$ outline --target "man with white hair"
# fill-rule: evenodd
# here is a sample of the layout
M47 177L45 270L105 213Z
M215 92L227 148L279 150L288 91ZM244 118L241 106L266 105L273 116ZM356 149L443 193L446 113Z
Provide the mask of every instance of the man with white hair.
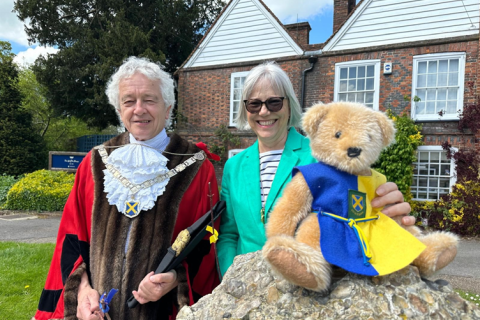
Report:
M95 148L87 154L77 171L73 188L64 209L51 266L35 319L102 319L106 313L113 319L175 319L176 310L210 292L218 284L213 251L207 239L203 240L181 266L170 272L154 275L153 271L179 232L189 226L210 209L210 205L218 201L218 190L213 166L207 158L206 152L175 134L167 135L165 128L171 108L175 102L173 78L158 65L142 58L129 57L108 82L106 91L109 101L115 108L123 124L128 131ZM126 301L133 294L140 305L132 310L127 307ZM119 290L110 301L100 298L103 292L109 293L111 289Z

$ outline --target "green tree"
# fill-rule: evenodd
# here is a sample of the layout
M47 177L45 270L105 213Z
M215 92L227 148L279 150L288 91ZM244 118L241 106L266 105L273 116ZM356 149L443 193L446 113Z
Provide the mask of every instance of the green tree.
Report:
M174 72L188 56L201 38L204 31L208 28L223 6L222 0L145 0L141 1L101 0L70 1L66 0L15 0L14 9L22 21L29 20L29 26L25 28L30 41L57 47L59 51L54 55L38 58L33 68L39 82L48 89L47 97L56 113L78 117L86 121L89 125L103 128L110 124L118 125L118 120L113 109L108 105L104 90L110 76L126 57L134 55L146 57L164 63L168 72Z
M23 98L21 104L22 108L28 111L32 115L33 121L32 125L36 133L44 138L48 151L76 151L76 138L85 135L104 133L105 134L116 134L119 132L114 128L110 127L102 132L93 128L89 128L85 122L73 116L57 115L46 98L47 93L47 89L37 81L34 72L29 68L24 68L19 71L19 78L17 86Z
M14 56L11 52L11 47L9 43L0 41L0 108L2 116L0 118L0 173L16 176L25 173L31 172L45 167L47 162L47 155L44 142L40 135L36 134L32 127L32 120L31 116L28 112L21 108L21 101L22 97L16 86L18 79L18 71L13 61Z

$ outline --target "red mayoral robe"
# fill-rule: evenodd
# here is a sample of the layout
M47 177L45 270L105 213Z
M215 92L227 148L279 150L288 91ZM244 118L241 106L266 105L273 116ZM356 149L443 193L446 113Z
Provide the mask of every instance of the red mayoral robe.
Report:
M50 268L35 317L36 320L55 319L76 319L76 301L80 276L87 271L91 286L101 294L113 288L120 289L111 301L109 315L115 319L174 319L177 308L187 304L191 305L202 296L211 292L219 283L216 267L214 250L208 238L204 239L177 270L179 285L157 302L151 302L129 310L126 306L126 301L130 296L132 290L137 290L139 283L150 271L154 271L167 249L173 242L180 231L188 227L209 210L219 199L217 183L213 166L208 159L198 162L171 178L164 194L157 198L154 208L142 212L136 217L131 219L118 212L115 206L109 205L103 190L103 172L105 168L96 149L86 155L78 169L73 187L65 206L57 238L57 243ZM173 134L166 150L178 155L164 155L170 160L167 165L169 170L192 156L182 155L200 152L199 148ZM128 132L115 138L104 144L116 146L128 143ZM218 231L219 218L215 224Z

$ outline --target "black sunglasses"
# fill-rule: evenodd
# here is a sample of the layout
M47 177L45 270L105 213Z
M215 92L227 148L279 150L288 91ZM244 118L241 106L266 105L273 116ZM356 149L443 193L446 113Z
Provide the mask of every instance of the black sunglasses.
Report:
M286 97L272 97L268 99L264 101L263 101L256 99L244 100L245 108L246 106L247 111L253 114L259 113L261 109L263 104L265 104L266 108L271 112L277 112L281 110L283 106L283 101Z

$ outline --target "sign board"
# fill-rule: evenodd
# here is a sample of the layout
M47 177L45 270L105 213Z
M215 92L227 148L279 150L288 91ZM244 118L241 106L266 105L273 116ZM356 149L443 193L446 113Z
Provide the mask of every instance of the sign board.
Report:
M83 159L87 153L85 152L69 152L49 151L49 170L58 171L76 172L80 163Z

